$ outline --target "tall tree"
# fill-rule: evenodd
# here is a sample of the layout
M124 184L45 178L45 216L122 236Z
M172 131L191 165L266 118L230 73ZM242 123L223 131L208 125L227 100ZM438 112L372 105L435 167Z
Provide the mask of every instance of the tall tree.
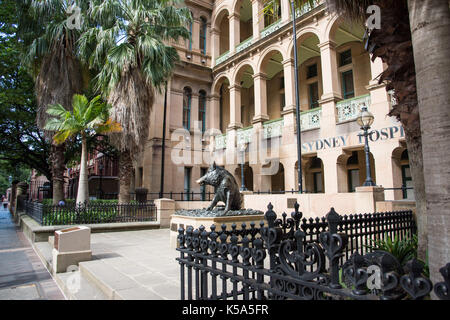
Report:
M26 46L24 62L30 69L35 79L35 89L38 107L37 116L38 127L43 128L48 118L46 111L49 104L60 103L70 109L72 96L76 93L81 93L83 88L83 70L81 64L76 55L76 43L82 31L77 27L67 22L80 12L70 9L77 7L85 11L89 5L88 1L56 0L18 0L17 5L19 17L19 28L21 38ZM64 196L64 173L65 169L64 150L64 145L58 145L52 144L50 156L52 165L53 193L53 203L57 204ZM50 137L52 133L48 132L46 137ZM81 21L81 16L75 17Z
M0 159L6 167L5 160L10 168L22 168L35 169L51 180L51 171L48 156L50 145L45 139L43 133L36 125L36 113L37 107L34 92L34 85L33 80L28 73L21 65L20 55L23 46L17 34L17 26L18 18L16 12L16 0L0 0L0 105L0 140L2 145L0 149Z
M169 41L176 41L180 38L186 39L190 36L186 27L191 19L190 11L184 7L178 8L179 0L95 0L88 12L89 19L96 22L95 26L86 31L79 40L81 55L91 68L100 71L95 79L96 87L113 107L112 118L122 125L123 131L119 134L113 135L111 141L120 150L119 167L119 202L130 202L130 177L132 176L133 160L144 147L149 133L149 117L154 98L155 90L160 90L162 85L170 76L179 58L175 48L169 45Z
M87 156L88 152L87 145L87 138L97 133L119 132L121 129L120 125L109 118L110 106L105 103L100 101L100 95L89 101L85 96L79 95L74 95L72 105L72 111L69 111L59 104L49 106L46 113L53 117L48 120L46 124L45 129L56 133L53 138L55 145L63 143L69 138L73 136L81 136L82 148L80 166L80 176L76 202L77 204L86 203L89 199L87 161Z
M450 67L450 12L448 0L408 0L409 15L416 74L418 103L421 126L425 190L427 202L428 248L429 265L432 282L442 281L438 269L450 261L450 162L448 155L450 148Z

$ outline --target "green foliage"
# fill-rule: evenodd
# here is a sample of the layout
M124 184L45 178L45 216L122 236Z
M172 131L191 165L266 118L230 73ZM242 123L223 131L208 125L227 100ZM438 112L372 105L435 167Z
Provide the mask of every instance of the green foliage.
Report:
M386 232L384 239L377 240L373 241L374 245L372 246L366 246L374 250L382 250L387 252L391 254L398 259L399 262L403 265L408 261L414 258L417 258L417 254L418 240L417 235L413 234L412 239L404 239L400 240L396 235L393 240Z
M53 138L55 143L60 144L64 142L70 137L80 135L84 138L92 135L97 132L98 133L117 132L121 130L120 125L109 118L109 113L111 106L101 101L99 95L90 101L83 95L73 95L72 107L72 111L66 110L61 104L52 105L47 109L47 113L53 117L48 120L44 129L51 131L55 131L56 133Z
M106 212L102 210L90 210L86 212L78 213L73 211L69 211L63 212L56 214L50 212L44 213L43 218L43 225L51 225L76 224L91 223L95 221L97 223L103 223L114 222L114 221L118 214L117 209L111 209L110 211Z
M187 27L192 19L189 8L178 6L182 2L178 0L140 0L128 1L106 0L94 0L91 7L88 11L86 18L94 23L82 34L78 43L80 56L83 61L89 64L89 68L100 71L96 78L98 92L108 95L118 84L125 71L135 68L139 69L146 81L154 87L159 88L170 76L175 64L179 59L176 49L167 43L172 40L189 39L189 32Z
M0 159L8 162L12 168L19 167L25 169L33 168L50 179L51 173L48 157L50 146L36 124L36 113L37 109L33 80L22 66L21 53L23 46L23 41L17 37L17 28L18 18L16 12L16 0L2 0L0 7L0 112L0 139L2 146L0 150ZM11 171L9 174L15 175Z

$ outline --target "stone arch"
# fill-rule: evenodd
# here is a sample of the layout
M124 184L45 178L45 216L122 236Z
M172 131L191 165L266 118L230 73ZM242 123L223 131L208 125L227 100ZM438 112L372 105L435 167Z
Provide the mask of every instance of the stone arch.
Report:
M252 70L253 74L255 74L255 71L256 69L252 61L250 61L246 60L241 62L234 68L234 72L231 78L233 80L231 84L237 84L237 81L240 76L242 76L242 74L246 67L250 67Z
M341 16L337 15L333 15L328 22L326 26L323 30L322 36L323 42L330 41L334 41L334 36L336 31L345 19Z
M220 87L223 83L224 81L228 81L228 84L231 85L230 77L227 72L223 72L216 76L211 89L211 94L215 94L213 95L219 94Z
M269 46L269 47L265 49L260 53L259 58L256 65L256 73L265 73L264 67L268 60L274 53L278 52L281 56L283 62L287 57L287 55L285 49L281 46L277 44L275 45Z
M312 35L316 36L319 40L319 44L320 43L324 42L322 36L317 28L311 26L307 26L297 31L297 42L301 42L308 37ZM289 53L285 56L293 57L293 42L294 41L290 40L286 52Z
M219 30L220 24L221 23L223 18L228 15L229 16L231 11L230 10L226 4L222 4L219 8L217 8L213 16L211 26L216 29Z

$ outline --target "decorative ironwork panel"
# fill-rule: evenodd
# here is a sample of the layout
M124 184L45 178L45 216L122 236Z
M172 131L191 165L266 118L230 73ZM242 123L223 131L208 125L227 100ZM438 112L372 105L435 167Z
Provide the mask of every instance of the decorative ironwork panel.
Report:
M229 58L231 56L229 51L228 51L224 53L216 59L215 64L216 65L217 65L223 62Z
M253 130L253 126L237 130L237 145L247 144L251 142L252 138Z
M355 120L360 112L362 107L365 106L369 109L371 103L370 94L348 99L338 102L336 106L337 110L338 123L348 121Z
M249 47L253 44L253 38L248 38L236 46L236 53L240 52Z
M303 112L301 112L300 117L300 121L301 131L303 131L313 129L320 128L321 110L322 112L321 107L307 111Z
M299 8L296 9L296 18L298 18L303 15L307 13L316 7L320 4L320 1L314 1L313 5L312 5L308 2L303 5Z
M282 131L284 123L284 122L283 118L280 118L280 119L268 121L263 124L264 139L272 138L277 137L281 137L282 135Z
M221 134L223 135L216 135L215 138L215 148L216 150L225 149L226 147L226 141L227 135L225 134Z
M260 34L261 36L261 38L263 38L269 35L282 27L282 22L280 18L279 20L270 25L262 30Z
M353 223L348 217L339 215L333 208L323 219L303 219L297 202L289 218L285 212L279 218L269 203L264 222L236 225L228 227L224 224L219 227L212 225L209 231L203 226L195 230L191 227L178 229L178 244L180 272L181 299L235 299L283 299L314 300L347 299L364 300L423 299L427 297L433 288L431 281L424 275L424 264L414 258L402 266L397 258L384 251L374 251L362 255L355 251L343 265L342 260L348 245L352 239L348 232L343 232L346 227L363 229L370 224L367 220L382 222L389 226L396 216L393 212L386 216L353 215ZM439 270L445 280L434 285L435 294L442 299L449 299L449 283L450 263ZM316 238L310 238L311 233L318 234ZM305 226L305 220L310 222Z

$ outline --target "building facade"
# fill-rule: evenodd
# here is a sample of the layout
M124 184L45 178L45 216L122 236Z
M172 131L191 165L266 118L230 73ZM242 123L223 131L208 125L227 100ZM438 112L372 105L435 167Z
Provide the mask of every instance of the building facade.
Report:
M274 192L297 190L297 141L294 56L290 0L280 0L280 11L272 16L262 14L263 0L222 0L218 1L186 0L185 4L190 8L194 21L189 27L192 39L173 43L181 59L168 86L166 118L164 120L164 92L157 95L150 118L149 138L145 147L135 164L134 187L143 187L154 193L160 192L162 153L163 122L166 122L164 169L164 192L197 193L199 201L206 189L196 184L196 180L205 173L213 159L232 173L241 184L241 164L244 168L244 184L249 190ZM412 186L404 133L401 124L387 115L395 100L376 79L385 68L380 58L372 61L363 44L364 26L352 24L329 12L325 3L321 0L313 6L307 5L296 10L299 98L300 103L301 159L304 192L333 194L351 192L366 180L363 132L355 121L361 107L366 105L375 117L370 138L372 177L376 184L386 188L386 200L413 198L413 190L400 190L402 186Z

